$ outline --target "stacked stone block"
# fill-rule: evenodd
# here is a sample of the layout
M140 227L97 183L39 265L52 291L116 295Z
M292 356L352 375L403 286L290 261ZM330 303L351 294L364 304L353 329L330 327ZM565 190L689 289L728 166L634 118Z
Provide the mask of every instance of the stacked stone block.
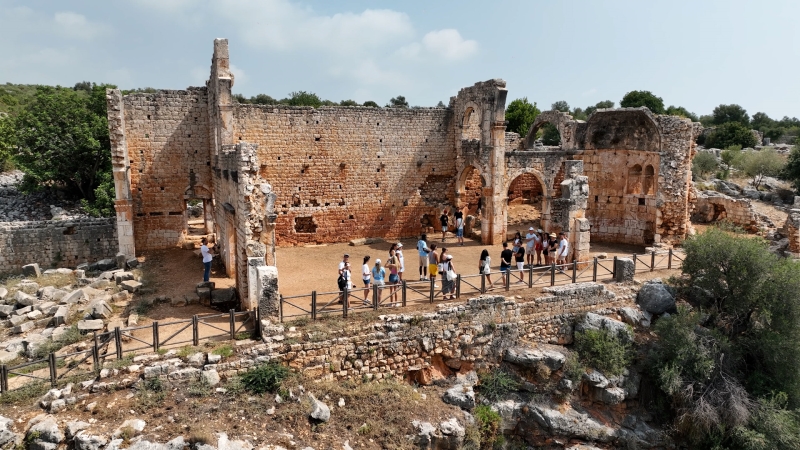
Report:
M752 208L751 203L749 199L735 199L715 191L703 191L697 193L695 197L694 208L692 212L692 221L698 223L708 223L722 221L726 222L739 226L749 232L755 232L759 231L759 221L756 213Z

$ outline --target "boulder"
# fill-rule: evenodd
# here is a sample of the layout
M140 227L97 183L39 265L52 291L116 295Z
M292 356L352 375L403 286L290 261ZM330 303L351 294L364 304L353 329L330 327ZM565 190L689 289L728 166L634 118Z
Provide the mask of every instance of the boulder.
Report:
M620 403L626 399L626 393L624 389L617 387L608 387L602 390L601 399L605 404L615 405Z
M13 432L13 420L0 415L0 448L4 448L8 445L17 441L17 434Z
M35 328L35 323L33 322L25 322L13 327L12 326L11 333L14 334L20 334L25 333Z
M12 305L0 305L0 318L5 319L9 317L12 313L14 310L14 306Z
M236 293L233 287L230 288L220 289L214 289L211 293L211 303L214 304L228 303L234 301Z
M519 422L516 434L529 434L555 436L578 439L588 441L607 443L611 442L615 437L614 429L600 423L587 414L581 413L571 407L563 411L531 402L523 406L519 412Z
M114 439L121 437L126 430L132 430L135 435L139 434L143 431L146 426L146 421L139 419L129 419L125 421L116 429L112 435ZM134 436L128 436L129 438Z
M126 265L128 269L133 269L139 266L139 261L135 258L130 258L126 260Z
M220 383L220 376L216 370L212 369L213 370L207 370L202 372L201 376L201 380L208 385L213 387Z
M475 394L472 386L468 385L458 384L444 392L442 399L445 403L457 406L465 410L472 410L475 406Z
M41 269L37 263L33 263L22 266L22 275L26 277L37 277L37 278L41 276Z
M308 394L308 398L310 399L311 403L311 411L309 415L312 419L323 422L327 422L330 418L330 410L328 406L324 403L315 398L312 394Z
M114 279L116 284L118 285L122 283L123 281L134 280L134 276L133 273L129 272L119 272L115 274Z
M0 350L0 364L6 364L14 360L18 357L18 353L6 351L7 350ZM2 444L0 444L0 448L2 448Z
M607 317L592 313L586 313L583 319L575 325L575 331L579 332L587 330L598 330L605 329L631 342L633 341L633 333L629 326L619 321Z
M641 310L637 308L624 307L619 310L624 322L632 326L641 326L646 328L650 326L652 317L653 316L649 313Z
M461 448L465 437L466 432L465 428L461 425L455 417L453 417L446 421L440 422L439 429L441 433L443 442L440 443L436 442L436 448L457 449Z
M78 289L68 294L60 300L60 304L75 304L82 303L86 302L87 298L83 290L82 289Z
M98 319L105 320L109 319L113 314L112 309L104 299L96 299L90 303L87 309L87 313L94 319Z
M590 386L598 388L606 388L610 383L608 379L600 372L596 370L590 370L592 371L583 374L582 376L583 380L587 382Z
M624 282L633 281L635 273L635 266L633 260L629 258L616 258L614 266L615 275L614 277L614 281L619 282Z
M28 450L55 450L64 439L64 437L57 423L52 416L48 415L38 420L34 419L37 422L27 431L26 438L29 444Z
M675 309L675 297L672 289L664 284L658 279L654 279L644 284L639 291L637 295L637 302L643 310L655 315L659 315Z
M36 295L40 288L39 284L35 282L30 280L24 279L17 286L18 290L30 295Z
M82 320L77 323L78 330L83 331L98 331L103 329L104 325L103 320Z
M416 420L411 422L415 430L414 443L418 448L427 449L435 448L434 446L435 441L440 437L435 426L429 422L424 422Z
M4 301L6 298L8 294L8 291L6 287L2 286L0 286L0 301Z
M18 306L29 306L36 305L40 300L36 297L32 295L27 294L21 291L17 291L14 298Z
M513 347L506 350L503 359L508 362L527 368L534 368L538 364L542 363L552 370L559 370L563 365L566 360L565 355L557 351L540 349L536 349L525 347Z
M57 308L52 320L52 325L56 327L66 324L67 319L69 316L70 307L66 305L62 305Z
M79 431L75 436L73 440L75 450L99 450L107 445L108 440L101 436L91 435L83 431Z
M103 271L112 270L116 268L117 264L115 259L107 258L96 262L89 265L88 268L89 271Z
M128 280L120 283L120 287L124 290L125 290L131 293L135 293L138 292L142 285L143 284L139 282L134 280Z

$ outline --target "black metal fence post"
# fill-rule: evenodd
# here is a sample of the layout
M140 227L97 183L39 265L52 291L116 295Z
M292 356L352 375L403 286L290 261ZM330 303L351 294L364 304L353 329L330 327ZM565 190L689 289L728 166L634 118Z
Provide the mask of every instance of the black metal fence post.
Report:
M401 293L402 306L405 307L407 303L407 291L406 280L403 280L402 283L402 295Z
M342 293L343 299L342 298L343 312L343 318L347 318L348 316L349 302L349 290L346 286Z
M0 365L0 394L3 394L8 391L7 382L7 367L4 363L3 365Z
M533 287L533 271L534 269L532 265L529 266L528 277L528 287L531 288Z
M573 260L572 267L572 282L574 285L577 281L577 262L574 258Z
M256 322L256 338L262 338L263 336L262 334L260 309L257 307L253 310Z
M55 353L51 352L48 356L48 364L50 371L50 381L52 387L56 387L57 377L57 373L56 360Z
M311 319L316 321L317 317L317 291L313 290L311 294Z
M279 294L280 301L279 302L279 319L281 323L282 323L284 319L283 304L283 295L281 294Z
M461 274L457 274L456 282L456 286L455 293L456 298L460 298L461 286Z
M655 267L655 263L656 253L657 252L653 251L651 253L651 265L650 270L651 272L654 271Z
M199 345L199 319L197 315L194 315L192 318L193 341L193 343L194 347L195 346Z
M510 284L511 270L511 266L509 266L507 271L505 273L504 278L505 290L508 291L510 290Z
M668 269L672 269L672 261L673 251L674 250L670 249L668 251Z
M434 303L435 291L435 278L431 277L430 281L430 285L429 296L430 303Z
M373 288L372 305L374 310L377 310L379 305L379 297L380 293L379 288L377 285L373 284Z
M556 265L555 263L551 263L551 269L550 286L554 286L555 284Z
M116 355L118 360L121 360L123 357L122 344L121 335L121 331L119 327L115 327L114 334L116 349Z
M637 260L637 255L635 252L632 256L633 264L633 270L634 276L636 272Z
M595 257L593 259L593 277L592 281L595 282L597 281L597 271L598 259L599 258Z
M99 372L100 368L99 357L99 346L98 344L96 331L93 331L93 360L94 370L95 372Z
M616 279L617 258L617 256L614 256L613 260L612 273L612 278L615 279Z
M485 273L481 273L481 286L480 290L481 294L485 294L486 292L486 275Z
M236 339L235 328L235 310L230 308L229 313L230 337L231 341Z

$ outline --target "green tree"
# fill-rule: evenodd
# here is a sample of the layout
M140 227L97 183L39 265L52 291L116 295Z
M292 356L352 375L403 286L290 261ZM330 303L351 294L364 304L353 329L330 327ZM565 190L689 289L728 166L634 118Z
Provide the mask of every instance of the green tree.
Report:
M752 184L756 190L759 187L765 177L776 177L782 174L786 165L786 160L771 147L762 149L761 151L749 152L743 155L741 164L743 172L753 178Z
M99 184L101 174L110 171L110 144L107 121L105 91L108 85L95 85L88 96L69 88L38 87L32 103L16 118L16 149L15 161L25 173L22 187L30 190L58 184L88 200L94 200L94 190Z
M716 129L708 133L705 139L705 147L710 148L726 148L731 146L738 145L744 148L753 148L758 141L749 128L738 122L729 122L716 127Z
M512 100L507 107L505 114L505 118L508 122L507 129L509 131L518 133L521 136L526 136L531 126L541 111L537 107L535 102L530 104L526 96L521 99Z
M725 105L723 104L716 107L713 111L712 115L714 125L722 125L728 123L735 122L739 123L745 127L750 127L750 119L745 109L736 104Z
M248 104L250 103L249 99L248 99L241 94L236 93L238 94L233 94L232 97L233 101L238 103L241 104Z
M13 166L12 158L15 145L14 146L15 134L15 126L12 117L4 113L0 113L0 172L1 172L11 169Z
M570 107L568 103L563 100L559 100L561 101L557 101L551 105L551 110L559 111L568 113L570 111Z
M359 106L359 105L356 101L352 100L343 100L338 104L341 106Z
M73 90L80 91L84 91L88 93L91 93L95 85L95 83L87 81L81 81L83 82L79 82L74 85Z
M373 107L377 108L381 107L375 102L370 100L363 102L363 106L368 107Z
M439 101L436 106L438 108L444 108L447 106L441 101Z
M81 199L81 204L84 211L90 215L97 217L112 217L115 213L114 205L115 199L115 187L113 179L113 175L111 171L100 173L98 186L94 191L94 198L91 200Z
M291 106L310 106L316 108L322 106L322 100L314 93L303 91L298 91L294 92L291 92L289 98L285 99L281 102Z
M666 109L665 114L678 116L691 119L693 122L697 122L700 120L696 114L690 112L685 108L681 106L675 107L677 106L670 106Z
M409 103L407 102L405 97L401 95L396 96L398 97L394 97L390 99L389 104L387 104L387 108L388 107L407 108L409 107Z
M716 157L711 152L698 152L693 159L692 164L692 171L696 174L702 177L714 171L718 168L718 162Z
M561 138L560 133L556 127L549 123L547 123L542 126L542 141L543 145L552 146L557 146L561 144Z
M607 109L614 108L614 102L609 100L601 101L592 106L587 107L584 114L588 117L589 116L598 109Z
M652 112L656 114L665 114L663 99L653 94L649 91L631 91L626 93L620 102L620 107L647 107Z
M800 146L795 145L788 156L786 164L781 174L781 178L792 183L798 193L800 190Z
M278 100L268 95L264 94L258 94L249 99L249 103L255 104L268 105L272 105L279 104ZM315 94L310 94L313 95Z

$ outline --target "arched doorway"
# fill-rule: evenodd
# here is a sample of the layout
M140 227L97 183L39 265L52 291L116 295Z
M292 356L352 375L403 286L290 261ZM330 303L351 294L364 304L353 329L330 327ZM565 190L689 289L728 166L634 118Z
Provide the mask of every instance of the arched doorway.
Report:
M468 166L462 174L459 192L460 201L459 208L466 208L465 215L473 215L477 216L479 211L483 206L483 189L486 184L484 177L480 173L478 169L473 166Z
M521 174L514 178L508 186L507 195L508 200L507 229L510 235L519 230L524 236L530 226L537 229L542 227L542 219L545 203L545 191L540 179L533 173L527 172Z

